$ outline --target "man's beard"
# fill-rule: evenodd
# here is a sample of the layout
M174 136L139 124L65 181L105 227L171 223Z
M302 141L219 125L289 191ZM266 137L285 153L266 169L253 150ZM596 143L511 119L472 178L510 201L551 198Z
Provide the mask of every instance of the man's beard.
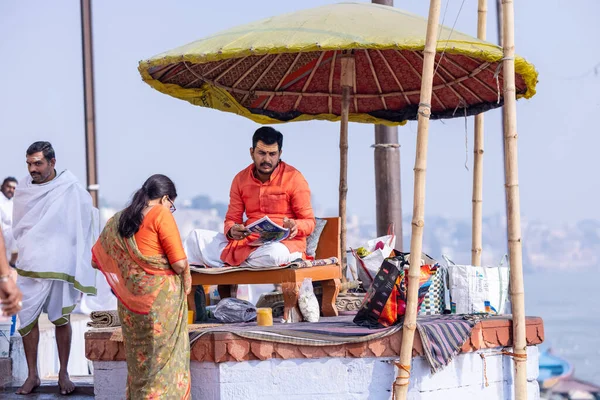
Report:
M37 173L33 174L33 173L29 175L31 176L33 181L35 182L39 182L44 180L43 176L41 174Z

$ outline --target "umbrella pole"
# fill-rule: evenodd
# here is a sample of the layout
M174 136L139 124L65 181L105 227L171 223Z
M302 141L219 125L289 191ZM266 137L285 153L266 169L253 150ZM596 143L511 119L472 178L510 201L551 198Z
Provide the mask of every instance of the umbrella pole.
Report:
M484 115L482 113L475 116L474 145L473 191L472 196L472 255L471 264L477 266L481 266L482 248L482 206L483 184L483 166L484 144ZM487 0L478 0L478 7L477 34L478 39L486 40Z
M340 173L339 196L339 214L341 219L340 240L340 260L342 267L342 280L346 281L347 267L346 244L346 200L348 188L347 179L348 153L348 120L350 101L350 96L354 81L355 67L353 55L349 54L345 54L340 58L341 66L341 87L342 91L341 112L340 139Z
M510 263L510 285L513 319L513 357L515 381L515 399L522 400L527 398L527 375L526 368L527 352L522 261L522 248L520 218L520 199L518 179L517 130L515 73L514 59L515 55L514 46L514 6L512 0L503 0L503 65L503 89L505 117L504 135L505 181L505 187L507 202L508 241Z
M437 42L437 32L439 24L440 0L431 0L429 11L424 52L423 68L418 116L417 142L414 175L414 190L412 228L410 251L410 264L408 277L407 300L406 313L404 317L400 355L400 360L398 364L398 374L393 387L394 397L400 400L405 400L407 397L411 366L414 335L416 328L416 324L423 234L424 226L424 212L427 157L429 118L431 113L432 86Z
M93 207L98 207L99 199L97 169L96 132L95 115L94 88L93 55L92 24L92 13L91 0L81 0L82 47L83 69L84 106L85 126L85 146L86 162L87 188L92 198Z

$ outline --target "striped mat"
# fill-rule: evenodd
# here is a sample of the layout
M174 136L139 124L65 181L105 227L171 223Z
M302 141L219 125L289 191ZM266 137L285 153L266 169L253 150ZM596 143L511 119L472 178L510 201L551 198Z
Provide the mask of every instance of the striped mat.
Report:
M216 327L190 332L190 342L194 341L206 334L218 332L228 332L243 338L273 342L309 346L325 346L364 342L378 339L395 334L399 334L402 328L400 324L385 328L371 329L355 325L352 321L353 315L324 318L318 323L275 324L271 327L259 327L254 323L221 325ZM459 352L464 344L470 337L473 328L486 315L427 315L419 316L417 322L417 329L420 336L426 358L433 373L437 372L450 363Z
M485 315L453 315L427 315L419 316L417 322L417 329L419 333L427 361L428 361L432 373L437 372L450 363L455 356L460 352L463 345L470 337L473 328Z
M325 346L364 342L382 338L400 332L402 327L401 325L377 329L369 329L355 325L352 321L353 315L348 316L324 317L317 323L304 322L289 324L276 323L270 327L258 326L254 323L230 324L215 327L190 333L190 342L192 343L204 335L219 332L231 333L242 338L288 344L311 346Z
M351 343L357 343L380 339L395 334L400 334L402 324L385 328L371 329L355 325L352 321L353 314L335 317L321 318L320 323L309 323L305 322L290 324L275 323L272 327L257 326L255 322L235 324L194 324L189 327L190 343L192 344L203 336L212 333L230 333L242 338L272 342L308 346L327 346ZM485 315L456 315L427 315L419 316L417 322L417 329L424 349L425 357L429 364L432 373L437 372L450 363L459 352L464 344L470 337L473 327L485 317ZM95 329L95 331L111 331L111 341L123 341L120 327L113 328Z

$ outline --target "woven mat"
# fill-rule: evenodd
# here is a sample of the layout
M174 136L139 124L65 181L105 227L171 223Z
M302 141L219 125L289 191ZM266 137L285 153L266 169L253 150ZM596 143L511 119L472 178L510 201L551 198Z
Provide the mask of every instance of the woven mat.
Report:
M289 344L311 346L326 346L350 343L359 343L382 338L400 331L402 327L401 325L378 329L371 329L357 326L352 321L353 315L348 316L322 317L318 323L301 322L292 324L275 322L272 327L256 326L256 322L223 325L198 331L190 335L191 344L203 335L220 332L231 333L242 338Z
M191 337L195 337L199 333L211 328L215 328L220 326L223 324L193 324L188 326L188 331ZM94 329L94 332L111 332L110 341L123 342L123 336L122 332L121 327L114 327L110 328L104 328Z

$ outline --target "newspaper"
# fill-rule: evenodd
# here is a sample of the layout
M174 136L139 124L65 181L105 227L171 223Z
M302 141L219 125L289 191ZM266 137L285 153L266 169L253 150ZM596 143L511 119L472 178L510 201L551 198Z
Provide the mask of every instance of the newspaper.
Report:
M273 222L268 216L264 216L264 217L247 226L246 229L251 232L260 235L257 239L249 243L250 246L261 246L265 244L280 242L289 236L289 229L283 227Z

